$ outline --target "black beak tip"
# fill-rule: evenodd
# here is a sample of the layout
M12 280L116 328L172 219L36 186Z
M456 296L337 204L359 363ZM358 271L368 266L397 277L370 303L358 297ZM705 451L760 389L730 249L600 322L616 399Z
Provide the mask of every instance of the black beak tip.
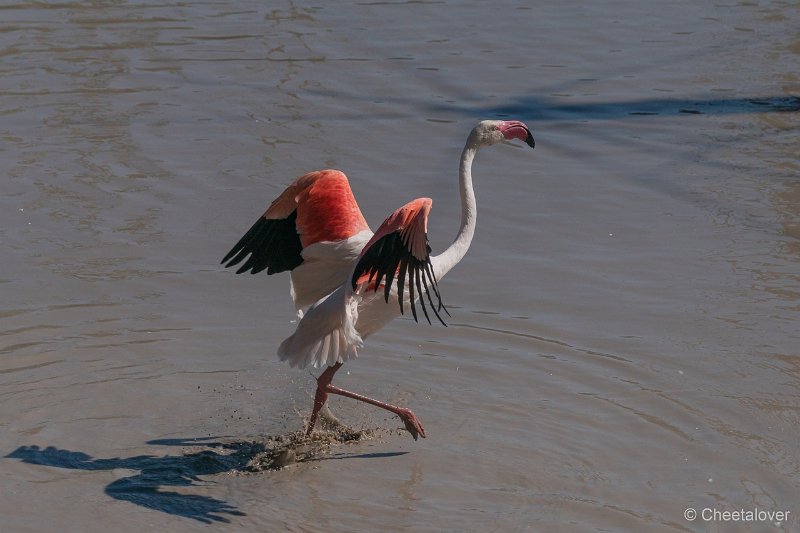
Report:
M531 133L529 131L526 139L526 141L525 139L526 144L532 148L535 148L535 141Z

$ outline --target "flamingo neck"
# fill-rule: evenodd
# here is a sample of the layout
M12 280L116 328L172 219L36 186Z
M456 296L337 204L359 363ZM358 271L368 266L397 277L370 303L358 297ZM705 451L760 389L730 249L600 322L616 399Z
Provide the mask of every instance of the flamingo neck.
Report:
M452 269L465 255L472 241L476 225L477 207L472 182L472 163L480 145L471 135L462 152L459 171L459 188L462 209L460 229L453 243L441 254L432 258L435 276L439 279Z

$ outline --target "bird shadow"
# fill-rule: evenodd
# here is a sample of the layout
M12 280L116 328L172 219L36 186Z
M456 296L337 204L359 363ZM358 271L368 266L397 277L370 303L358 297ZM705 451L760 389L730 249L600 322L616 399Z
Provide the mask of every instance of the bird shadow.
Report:
M202 477L224 474L243 474L276 470L293 463L323 459L332 449L332 444L343 441L332 438L318 438L311 442L291 434L275 438L271 437L252 440L238 440L223 437L159 439L148 441L148 445L184 447L182 455L140 455L128 457L97 458L85 453L50 446L43 448L36 445L22 446L5 456L29 464L74 470L97 471L131 470L137 472L115 480L106 486L104 492L115 500L126 501L145 508L191 519L204 523L230 523L230 517L246 516L236 506L219 498L170 490L170 487L202 486L210 482ZM399 453L363 454L339 454L336 459L355 458L359 459L390 457Z
M36 445L19 447L5 457L20 460L25 463L74 470L92 471L133 470L139 472L115 480L105 487L105 493L115 499L132 503L145 508L193 519L205 523L230 522L228 516L241 516L245 514L226 501L214 497L182 493L165 489L165 487L188 487L202 482L200 476L220 474L246 467L246 458L239 454L208 449L182 455L141 455L129 457L96 458L82 452L63 449L51 446L43 448ZM174 445L198 445L198 439L174 439ZM227 446L222 443L206 442L206 445ZM160 444L160 441L151 441L147 444Z

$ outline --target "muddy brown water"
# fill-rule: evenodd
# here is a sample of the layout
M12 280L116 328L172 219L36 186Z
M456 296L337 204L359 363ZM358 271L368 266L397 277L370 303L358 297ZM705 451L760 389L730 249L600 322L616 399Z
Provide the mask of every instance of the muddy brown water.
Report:
M800 11L791 3L622 2L544 3L356 2L352 3L168 1L22 2L0 5L0 174L2 178L0 303L0 512L4 531L559 531L800 531L800 135ZM360 358L338 372L336 385L414 408L429 436L415 443L393 416L335 397L333 412L361 436L293 450L299 460L275 471L253 462L300 431L311 404L314 375L280 364L274 350L293 328L286 276L236 276L217 265L222 256L292 177L322 167L344 169L373 229L395 208L418 196L434 198L429 239L436 252L449 244L460 220L456 182L458 156L469 129L481 118L523 119L533 128L537 149L502 145L480 152L474 170L479 212L477 237L466 259L440 283L452 316L447 329L400 319L370 339ZM774 514L762 520L703 519L705 511L763 510Z

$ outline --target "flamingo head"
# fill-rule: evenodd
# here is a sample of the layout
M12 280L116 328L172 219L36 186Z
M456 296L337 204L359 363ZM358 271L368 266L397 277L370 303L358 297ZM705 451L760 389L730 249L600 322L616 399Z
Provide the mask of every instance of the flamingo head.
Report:
M521 140L533 149L536 145L529 128L523 122L514 120L505 121L489 120L483 120L472 131L470 136L472 141L479 146L489 146L504 141L509 141L515 139Z

